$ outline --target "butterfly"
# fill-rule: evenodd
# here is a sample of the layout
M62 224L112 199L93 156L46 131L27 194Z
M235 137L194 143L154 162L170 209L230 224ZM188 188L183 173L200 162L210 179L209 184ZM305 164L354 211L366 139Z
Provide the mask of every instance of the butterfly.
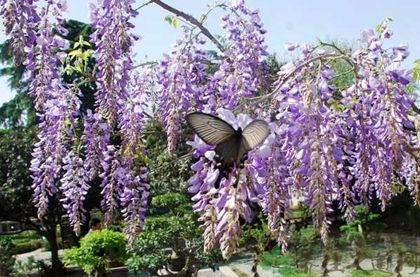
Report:
M222 169L229 172L235 164L239 167L243 161L247 159L247 153L264 141L269 134L269 130L268 123L263 120L256 120L247 125L243 130L240 127L236 130L227 122L213 115L199 112L195 112L187 115L186 119L188 124L203 141L209 145L216 146L215 151L218 157L221 161L221 165Z

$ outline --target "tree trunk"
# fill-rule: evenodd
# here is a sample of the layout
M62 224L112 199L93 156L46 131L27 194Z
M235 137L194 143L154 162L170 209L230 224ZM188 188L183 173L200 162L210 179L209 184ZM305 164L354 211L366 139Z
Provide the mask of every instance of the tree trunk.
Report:
M50 247L51 255L51 260L52 266L51 271L49 275L52 276L57 276L61 273L63 272L63 265L59 258L58 253L59 248L57 242L57 234L56 229L57 225L53 226L49 226L52 228L48 228L47 235L47 239L49 243Z

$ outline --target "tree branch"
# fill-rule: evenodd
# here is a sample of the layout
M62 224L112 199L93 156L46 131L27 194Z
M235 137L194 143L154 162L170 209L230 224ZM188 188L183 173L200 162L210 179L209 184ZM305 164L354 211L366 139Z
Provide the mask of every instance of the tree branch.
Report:
M156 61L147 61L149 62L140 63L142 64L135 65L133 69L136 69L137 68L146 66L151 65L156 65L159 63Z
M133 10L137 11L146 6L152 3L152 1L149 1L139 6L139 7Z
M204 27L202 23L200 22L195 18L190 15L176 9L159 0L152 0L150 1L158 5L164 9L182 18L196 26L201 30L201 32L215 44L219 50L223 52L225 50L221 43L210 33L208 29Z
M339 54L327 54L327 55L315 57L303 63L298 66L291 72L287 75L284 78L271 93L261 96L249 99L247 100L258 100L252 103L251 102L251 106L255 106L261 103L270 98L278 92L281 88L293 75L304 67L315 61L325 59L334 58L338 58L340 57L346 60L348 58L344 56ZM242 108L245 104L241 104L233 111L237 111Z
M416 106L414 102L412 102L411 105L411 107L416 114L420 115L420 109Z

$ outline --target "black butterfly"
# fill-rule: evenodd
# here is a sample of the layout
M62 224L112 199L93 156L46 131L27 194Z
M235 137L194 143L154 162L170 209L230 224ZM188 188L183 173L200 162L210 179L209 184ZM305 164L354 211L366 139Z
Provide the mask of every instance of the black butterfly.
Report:
M216 146L215 152L221 160L223 170L230 171L234 164L239 167L246 158L247 153L265 140L269 133L268 123L263 120L256 120L249 124L243 130L239 127L237 131L229 124L216 116L199 112L195 112L187 115L187 123L205 143Z

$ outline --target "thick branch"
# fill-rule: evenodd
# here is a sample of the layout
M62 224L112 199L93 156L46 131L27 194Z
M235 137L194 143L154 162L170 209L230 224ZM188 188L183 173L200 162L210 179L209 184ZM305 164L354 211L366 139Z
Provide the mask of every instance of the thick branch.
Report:
M190 15L176 9L159 0L150 0L161 7L166 10L182 18L196 26L201 30L201 32L215 44L219 50L223 52L225 50L221 43L210 33L208 29L204 27L202 23L200 22L195 18Z
M419 114L420 116L420 109L415 105L416 104L412 102L411 105L412 110L417 114Z

